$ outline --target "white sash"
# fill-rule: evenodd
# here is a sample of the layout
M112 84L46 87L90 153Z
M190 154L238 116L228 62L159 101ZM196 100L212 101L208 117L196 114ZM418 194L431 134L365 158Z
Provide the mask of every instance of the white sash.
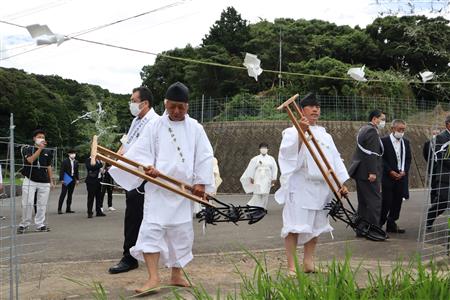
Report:
M383 144L381 140L381 138L379 138L379 140L381 148L381 154L374 152L373 152L369 150L364 148L359 142L359 135L362 128L361 128L358 133L357 137L356 137L358 148L364 153L368 155L375 155L379 157L381 157L384 153L384 148Z
M400 157L401 155L401 167L399 171L404 172L405 168L405 159L406 155L405 150L405 144L403 138L401 140ZM393 146L394 150L395 153L395 147L391 138L391 142ZM398 157L395 158L397 158L397 163L398 161ZM397 156L397 152L396 155Z

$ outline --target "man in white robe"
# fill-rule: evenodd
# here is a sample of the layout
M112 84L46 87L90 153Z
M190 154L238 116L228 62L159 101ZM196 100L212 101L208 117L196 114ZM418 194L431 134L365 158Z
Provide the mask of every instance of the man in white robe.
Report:
M260 155L254 157L250 160L249 164L240 179L242 185L244 190L247 194L254 193L251 199L247 204L251 206L258 206L267 209L269 195L271 187L276 183L278 172L278 168L275 160L272 156L268 155L268 143L262 143L259 145Z
M147 127L139 139L127 152L125 156L150 167L146 168L146 174L153 177L158 177L160 172L194 186L193 194L202 197L205 191L209 192L214 189L213 175L213 150L204 129L198 122L187 115L188 105L188 89L184 84L177 82L169 87L166 93L165 106L167 113ZM149 277L142 287L135 291L139 293L159 287L160 283L158 271L158 266L160 259L166 266L171 268L172 272L170 284L177 286L188 286L188 282L184 279L182 268L193 259L192 248L194 236L192 221L193 207L193 202L183 197L151 183L146 183L145 191L144 215L136 245L129 252L137 259L146 262ZM140 185L142 180L130 174L115 168L109 171L115 181L127 190Z
M288 269L290 273L295 273L295 258L297 244L304 244L303 271L308 272L314 272L314 262L313 257L319 234L326 232L331 232L333 229L329 223L327 212L324 208L332 199L332 193L306 146L302 142L295 127L284 129L279 152L279 162L281 173L280 183L281 187L275 194L275 200L280 204L284 204L283 213L283 227L280 234L285 240L285 245L288 263ZM316 124L320 114L320 105L314 94L309 94L299 102L304 115L300 122L301 127L305 132L309 127L341 183L347 181L349 177L340 155L331 137L324 128ZM340 192L344 195L349 192L344 185Z

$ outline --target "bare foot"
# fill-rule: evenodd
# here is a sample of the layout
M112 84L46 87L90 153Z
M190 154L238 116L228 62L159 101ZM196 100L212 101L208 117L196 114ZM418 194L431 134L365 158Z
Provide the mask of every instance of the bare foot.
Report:
M182 277L172 277L170 281L170 285L172 286L183 287L192 287L192 285L186 280Z
M315 273L315 266L313 262L308 262L304 261L303 263L303 267L304 273Z
M149 293L147 294L156 293L159 291L160 283L159 278L156 279L151 279L147 280L141 288L135 289L135 292L139 294L144 293Z
M296 277L297 275L295 270L288 270L288 275L286 276L291 277Z

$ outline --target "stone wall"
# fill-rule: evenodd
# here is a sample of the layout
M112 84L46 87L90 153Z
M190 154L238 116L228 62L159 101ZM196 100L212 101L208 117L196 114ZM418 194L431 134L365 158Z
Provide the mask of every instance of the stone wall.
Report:
M281 132L292 124L287 121L249 121L247 122L220 122L208 123L204 125L206 131L215 150L215 155L219 162L219 166L223 182L219 189L219 193L243 193L239 179L251 158L259 153L258 146L261 142L267 142L269 145L269 153L277 159L278 151L281 140ZM333 137L337 147L341 153L347 168L349 165L356 146L356 132L363 123L359 122L341 121L325 121L320 123ZM428 126L414 125L409 125L405 137L411 141L413 159L410 172L410 188L420 188L424 186L424 182L426 170L426 165L422 155L422 148L423 144L426 140ZM384 130L383 135L388 133L388 130ZM277 188L275 187L272 192Z

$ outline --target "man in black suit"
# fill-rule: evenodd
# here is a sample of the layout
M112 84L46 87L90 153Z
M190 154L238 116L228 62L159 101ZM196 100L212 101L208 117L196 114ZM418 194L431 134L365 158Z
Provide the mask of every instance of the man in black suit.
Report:
M64 159L61 165L60 174L59 179L62 184L61 193L59 198L58 207L58 214L62 214L62 208L65 197L67 193L66 213L75 213L71 210L72 196L75 186L75 185L79 183L79 179L78 162L75 158L76 154L74 150L68 150L68 158ZM64 179L66 173L66 178L71 178L71 182L67 184Z
M405 233L405 230L397 226L396 222L399 218L403 198L407 198L409 194L408 183L408 175L411 162L411 150L409 141L403 136L406 129L406 122L399 119L392 121L391 129L391 133L381 139L384 147L383 162L382 191L382 209L381 213L380 226L383 226L387 221L386 231L394 233Z
M436 174L436 164L434 159L435 157L436 137L441 131L437 129L433 129L431 133L432 133L432 137L424 143L422 153L424 158L427 163L427 179L426 184L430 186L430 202L434 204L437 200L436 201L437 193L437 182L435 172Z
M382 203L381 192L382 162L382 157L384 150L379 134L378 130L384 128L386 116L381 110L375 110L369 113L369 123L361 127L357 136L357 145L356 150L353 156L352 163L349 169L349 174L356 182L358 202L358 207L357 211L360 216L371 224L378 225L380 221ZM356 233L358 237L362 236L360 233ZM360 228L361 232L367 228Z
M100 180L101 176L100 171L103 166L100 160L96 160L91 162L91 158L87 158L85 163L88 173L85 181L88 193L87 200L87 210L88 218L92 218L93 214L92 208L93 210L94 197L95 201L96 215L97 217L101 217L106 216L101 209L101 187Z
M126 204L124 224L124 232L123 255L120 261L108 270L110 274L116 274L126 272L138 268L138 261L130 254L130 250L136 243L143 217L145 186L145 180L141 186L133 190L126 192ZM152 107L153 101L153 96L151 91L145 87L139 87L132 90L130 106L130 112L135 117L132 122L129 130L126 136L122 141L122 145L118 152L119 154L124 155L138 139L146 126L151 124L151 120L158 118L158 116Z
M450 140L450 115L448 115L445 120L446 129L436 136L434 162L435 166L433 169L433 176L435 181L436 189L435 197L431 198L431 206L428 211L427 222L427 230L431 230L434 222L437 217L446 211L449 205L450 181L450 146L449 148Z

